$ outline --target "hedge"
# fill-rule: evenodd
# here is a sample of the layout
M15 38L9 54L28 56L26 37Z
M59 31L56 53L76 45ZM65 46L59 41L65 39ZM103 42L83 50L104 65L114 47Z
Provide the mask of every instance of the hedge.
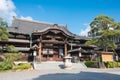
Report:
M31 65L27 63L21 63L19 64L12 69L15 70L19 70L30 69L31 67Z
M13 65L13 63L8 60L4 60L4 61L0 63L0 71L4 71L12 69Z
M105 62L105 66L108 68L115 68L120 67L120 62Z
M94 63L94 61L86 61L85 64L87 67L91 67Z

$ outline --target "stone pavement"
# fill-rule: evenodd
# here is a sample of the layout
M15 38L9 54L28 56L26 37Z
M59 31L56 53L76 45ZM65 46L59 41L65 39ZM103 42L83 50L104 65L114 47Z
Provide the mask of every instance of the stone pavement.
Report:
M88 68L84 69L75 69L67 70L61 69L57 70L59 69L55 70L38 70L26 71L22 71L12 72L12 71L0 73L0 80L120 80L120 68L116 69L98 69L92 68L94 69ZM48 67L50 66L49 64Z
M34 69L39 70L43 70L56 69L63 69L64 67L64 63L62 62L51 61L47 61L47 62L38 63L34 63ZM88 68L82 63L84 62L81 62L77 63L72 63L72 69L79 69L80 67L80 69L84 68Z

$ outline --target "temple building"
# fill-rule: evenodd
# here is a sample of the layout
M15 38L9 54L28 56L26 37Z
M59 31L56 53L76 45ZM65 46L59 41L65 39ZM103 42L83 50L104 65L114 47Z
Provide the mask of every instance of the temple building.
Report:
M89 46L85 46L85 42L89 39L86 37L77 35L72 33L67 29L67 25L63 25L50 23L43 22L30 20L21 19L14 17L13 22L12 20L12 24L9 28L8 26L7 29L9 33L9 40L7 41L1 41L0 43L2 46L9 45L14 45L16 50L18 50L26 54L28 54L28 58L29 56L33 56L35 58L39 58L41 62L42 61L60 61L64 59L62 58L68 55L75 56L79 56L81 60L88 60L90 59L90 55L92 55L91 51L94 47Z

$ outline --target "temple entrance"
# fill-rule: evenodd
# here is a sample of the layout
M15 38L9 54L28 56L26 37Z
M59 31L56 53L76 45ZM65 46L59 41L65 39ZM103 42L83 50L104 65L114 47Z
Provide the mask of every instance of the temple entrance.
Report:
M42 61L62 61L63 59L63 49L59 48L43 48L42 53L42 58L41 56Z
M53 49L49 48L43 48L43 53L42 51L43 55L42 57L45 59L47 60L45 61L52 61L53 59L54 52Z
M42 33L34 33L35 40L34 41L37 45L38 43L38 54L40 57L40 61L61 61L63 60L63 56L67 56L67 52L69 47L68 46L67 40L69 40L73 38L74 37L70 36L63 31L58 29L49 29L44 32Z

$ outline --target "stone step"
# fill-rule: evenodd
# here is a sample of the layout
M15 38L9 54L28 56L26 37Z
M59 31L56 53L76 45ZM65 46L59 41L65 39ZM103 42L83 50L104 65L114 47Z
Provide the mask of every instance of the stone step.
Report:
M82 68L87 68L84 63L72 63L73 68L77 69Z

